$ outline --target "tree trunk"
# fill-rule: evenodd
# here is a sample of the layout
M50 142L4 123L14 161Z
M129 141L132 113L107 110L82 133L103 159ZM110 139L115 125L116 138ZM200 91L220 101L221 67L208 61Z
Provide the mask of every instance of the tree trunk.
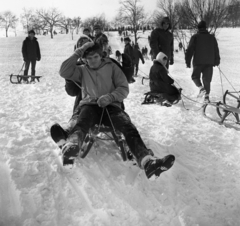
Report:
M6 27L6 37L8 37L8 29Z
M53 39L53 27L50 28L51 39Z
M135 45L137 42L137 31L138 30L134 29L134 33Z

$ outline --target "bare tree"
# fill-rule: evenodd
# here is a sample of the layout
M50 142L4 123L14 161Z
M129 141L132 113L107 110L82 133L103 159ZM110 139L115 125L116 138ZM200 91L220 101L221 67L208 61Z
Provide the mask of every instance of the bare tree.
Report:
M34 15L30 22L29 27L29 29L33 29L36 33L37 34L41 34L41 31L44 32L48 31L48 25L46 21L41 19L38 15Z
M181 5L179 1L169 0L158 0L157 5L157 6L160 11L155 11L154 16L154 21L156 26L159 26L161 22L163 17L165 16L169 17L171 24L171 30L173 33L175 29L176 29L180 19L179 9L181 8Z
M23 12L20 17L21 18L21 22L23 26L24 30L25 28L27 32L30 30L30 26L32 21L34 18L34 11L31 9L29 9L23 8Z
M68 34L71 24L71 18L62 17L61 19L60 17L59 26L64 29L65 29L65 33Z
M41 18L41 20L45 21L48 26L51 36L52 39L53 37L53 31L54 27L59 26L60 20L61 22L62 14L57 8L52 8L48 10L42 9L36 11L37 15Z
M80 33L79 32L80 27L82 22L81 23L81 18L79 17L74 17L72 21L72 26L74 26L76 30L76 34Z
M78 34L78 30L80 27L81 22L81 18L80 17L76 17L72 19L70 19L70 26L69 26L72 38L73 41L73 34L76 29L76 34Z
M232 0L229 5L228 8L228 16L225 21L224 24L228 26L235 27L240 26L240 0Z
M209 29L211 33L215 34L216 31L223 23L228 14L228 9L229 1L227 0L184 0L182 4L181 13L182 11L182 17L188 20L191 27L196 29L197 25L200 20L205 20L208 25Z
M144 12L144 7L138 4L142 1L140 0L121 0L120 3L121 6L119 10L119 17L122 22L127 25L131 27L134 33L135 44L140 37L138 37L137 32L140 26L142 20L143 21L145 17L146 19L146 15Z
M10 11L6 11L0 14L0 23L1 27L3 27L4 28L6 33L6 37L8 37L8 32L9 28L14 28L16 27L16 23L18 20L18 18Z
M119 15L117 15L117 17L116 15L112 21L112 25L116 28L125 26L124 25L123 22L121 20Z
M106 15L102 14L99 16L91 17L84 20L84 21L81 25L81 27L87 27L92 30L91 31L93 34L93 29L94 25L98 24L99 25L103 28L104 31L107 25L107 22L105 18L105 16Z

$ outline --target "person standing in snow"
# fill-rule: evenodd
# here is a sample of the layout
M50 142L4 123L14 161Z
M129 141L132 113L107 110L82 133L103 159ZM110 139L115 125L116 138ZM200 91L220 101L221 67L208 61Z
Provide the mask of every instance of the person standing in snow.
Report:
M174 81L168 74L168 70L166 67L168 60L167 56L162 52L159 52L155 60L153 60L153 64L150 70L149 78L150 80L149 84L150 86L150 91L153 93L160 93L163 100L163 105L170 107L174 101L178 99L180 94L178 90L175 86L173 86Z
M95 25L94 28L95 36L93 40L94 42L99 44L102 48L103 52L103 57L107 57L109 56L108 53L109 53L108 48L108 42L109 42L107 37L102 31L102 27L99 25Z
M204 100L209 103L209 98L210 88L213 72L213 67L220 65L220 57L218 45L217 41L214 35L210 34L207 30L206 22L201 20L198 24L198 32L191 37L188 48L187 48L185 56L185 61L188 68L190 68L191 59L193 58L193 66L192 79L195 84L199 89L199 96L205 95ZM201 73L202 75L202 83L201 80Z
M129 68L130 69L128 75L128 82L131 83L135 82L135 79L133 78L134 72L134 62L135 60L133 48L130 43L131 43L131 41L129 37L125 37L124 40L125 45L124 50L124 54L128 56L128 57L131 61L131 64Z
M150 59L148 57L148 49L145 45L145 53L146 59Z
M35 38L35 34L34 30L30 30L28 33L28 37L23 41L22 50L23 59L25 63L24 75L28 76L28 72L30 64L31 62L31 75L35 77L35 73L36 61L40 61L41 60L41 56L39 44L36 37ZM35 79L33 78L32 77L31 82L35 82ZM25 78L24 81L27 81L27 78Z
M139 66L139 59L141 59L143 65L145 63L142 53L140 52L138 44L136 43L134 46L133 50L134 56L134 61L135 73L135 77L137 77Z
M62 63L60 70L60 76L62 77L82 84L82 94L83 98L80 102L79 106L81 106L76 125L70 132L66 143L63 148L63 155L69 158L78 156L81 147L84 139L90 128L99 123L102 114L103 114L102 121L103 125L111 126L109 123L109 116L113 124L125 137L127 143L140 168L144 169L146 174L147 178L152 179L159 177L161 173L171 168L176 158L172 155L166 156L162 159L154 157L152 151L147 149L136 128L132 123L128 115L121 108L121 102L128 96L129 90L128 82L119 67L110 60L110 59L102 57L103 53L101 46L97 43L89 42L76 50L75 53ZM77 59L81 57L86 59L87 63L86 65L76 66Z
M155 29L151 32L150 40L150 44L151 50L152 59L156 59L156 57L159 52L163 52L168 57L168 61L166 66L168 69L169 65L174 65L174 56L173 52L174 48L173 43L174 43L173 34L168 30L172 28L171 27L170 19L167 17L163 17L163 18L160 24L160 27Z

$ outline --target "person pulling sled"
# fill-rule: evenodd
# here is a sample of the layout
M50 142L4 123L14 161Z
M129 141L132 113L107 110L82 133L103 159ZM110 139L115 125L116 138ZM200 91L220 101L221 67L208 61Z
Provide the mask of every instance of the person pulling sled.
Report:
M63 62L60 68L60 76L66 79L82 84L82 99L80 102L78 107L79 111L76 124L69 132L66 142L63 146L62 149L63 156L69 159L77 157L81 148L86 135L92 127L100 122L104 125L111 126L111 123L124 135L126 142L129 147L130 151L136 160L140 168L144 169L147 178L152 179L159 177L161 173L171 168L174 163L175 159L174 155L168 155L161 159L154 156L153 152L146 147L138 131L131 121L129 117L124 110L121 109L121 104L126 97L128 96L129 90L127 79L119 67L109 59L102 57L102 47L96 43L88 42L76 50L73 55ZM77 66L76 63L79 57L85 58L87 63L86 65Z

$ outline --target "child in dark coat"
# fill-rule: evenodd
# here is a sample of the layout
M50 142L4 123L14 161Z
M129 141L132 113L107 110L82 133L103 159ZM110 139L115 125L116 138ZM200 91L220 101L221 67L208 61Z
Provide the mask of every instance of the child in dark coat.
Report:
M162 52L159 52L154 62L154 63L150 70L150 76L149 74L150 84L149 83L151 92L156 93L161 93L163 98L165 100L163 104L169 105L171 106L173 102L179 98L179 92L177 88L173 85L174 81L168 74L168 70L166 67L166 65L168 61L168 57Z

